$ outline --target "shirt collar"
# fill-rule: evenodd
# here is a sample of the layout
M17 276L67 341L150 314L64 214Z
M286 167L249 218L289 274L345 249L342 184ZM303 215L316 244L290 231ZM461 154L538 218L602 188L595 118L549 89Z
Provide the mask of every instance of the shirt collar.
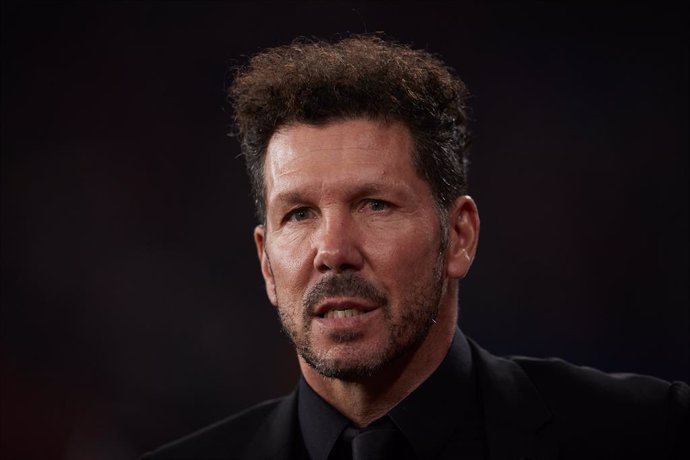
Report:
M482 427L476 380L474 376L472 357L468 342L461 330L457 328L448 353L438 368L425 382L391 410L388 415L403 433L415 452L416 456L421 459L436 458L451 436L458 440L466 439L470 440L477 439L481 434Z
M349 425L349 420L324 400L310 387L302 376L299 381L298 398L298 415L300 427L305 446L310 458L317 460L326 460L336 442L343 431Z
M438 368L425 382L391 410L388 415L396 426L400 429L412 447L417 457L422 459L435 458L451 436L463 437L466 432L468 437L476 437L481 422L472 362L472 357L467 340L458 327L448 353ZM300 426L306 448L310 456L316 460L325 460L344 429L348 426L349 420L315 393L302 377L299 383L298 412Z

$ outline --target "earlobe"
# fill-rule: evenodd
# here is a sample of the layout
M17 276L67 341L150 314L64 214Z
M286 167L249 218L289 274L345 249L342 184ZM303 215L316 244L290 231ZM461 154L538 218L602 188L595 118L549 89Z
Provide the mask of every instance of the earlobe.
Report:
M275 286L273 274L266 246L265 229L263 225L256 225L254 232L254 239L260 264L262 275L264 279L267 295L273 305L277 305L277 301L275 297Z
M478 243L480 223L477 207L473 199L469 195L464 195L457 198L454 204L449 210L448 219L449 235L447 257L447 273L450 278L457 279L464 278L469 270L475 255Z

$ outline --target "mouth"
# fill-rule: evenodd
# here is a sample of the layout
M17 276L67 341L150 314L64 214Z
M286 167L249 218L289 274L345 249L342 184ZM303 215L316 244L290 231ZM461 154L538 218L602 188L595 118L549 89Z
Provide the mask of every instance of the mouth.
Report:
M317 306L314 313L314 316L327 319L334 318L336 319L353 317L362 315L378 308L378 306L373 304L364 303L359 300L349 299L330 299Z
M320 317L325 318L344 318L357 316L365 313L356 309L347 309L345 310L331 310Z

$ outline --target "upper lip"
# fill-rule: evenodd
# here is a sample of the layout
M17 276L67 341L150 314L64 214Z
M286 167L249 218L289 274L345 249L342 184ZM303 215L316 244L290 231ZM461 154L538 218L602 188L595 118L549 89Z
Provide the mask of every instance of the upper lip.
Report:
M369 301L363 300L365 299L345 297L334 297L332 298L328 298L318 303L313 313L316 316L322 317L331 310L338 310L355 309L364 312L372 311L378 307L378 306Z

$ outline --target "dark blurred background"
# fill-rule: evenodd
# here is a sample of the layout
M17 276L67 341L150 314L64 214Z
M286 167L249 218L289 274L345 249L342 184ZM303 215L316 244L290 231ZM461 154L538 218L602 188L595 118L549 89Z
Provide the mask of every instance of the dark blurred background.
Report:
M253 214L237 142L227 136L231 119L224 95L230 68L264 47L285 43L299 35L329 38L349 32L377 31L440 54L458 72L472 91L475 123L471 187L482 217L481 248L471 273L461 286L461 323L466 333L494 353L558 357L610 371L644 372L669 380L689 380L688 257L688 59L687 14L658 4L622 5L616 8L561 6L545 2L466 7L452 2L300 2L154 2L70 3L4 2L2 8L2 272L0 457L7 459L127 459L259 401L291 391L298 374L294 355L264 294L252 240Z

